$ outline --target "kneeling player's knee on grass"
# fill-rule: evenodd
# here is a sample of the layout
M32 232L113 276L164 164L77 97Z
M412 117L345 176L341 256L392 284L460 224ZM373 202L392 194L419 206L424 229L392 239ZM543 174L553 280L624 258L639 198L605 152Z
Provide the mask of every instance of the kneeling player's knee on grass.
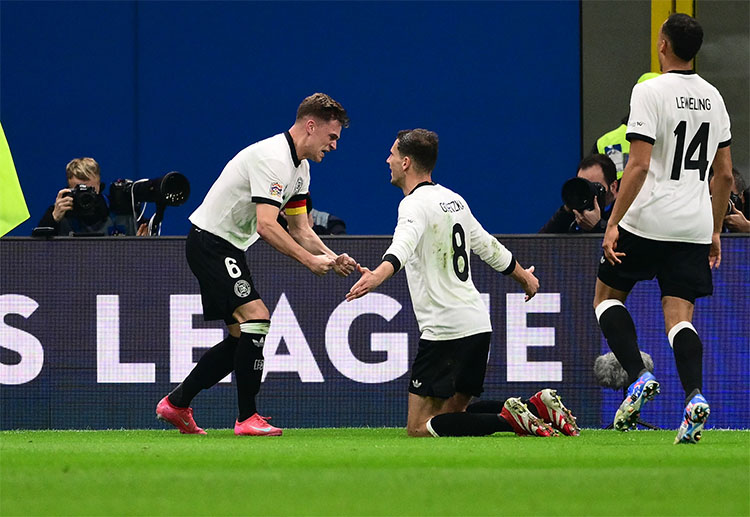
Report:
M418 425L408 425L406 430L409 437L420 437L431 436L427 429L425 423Z

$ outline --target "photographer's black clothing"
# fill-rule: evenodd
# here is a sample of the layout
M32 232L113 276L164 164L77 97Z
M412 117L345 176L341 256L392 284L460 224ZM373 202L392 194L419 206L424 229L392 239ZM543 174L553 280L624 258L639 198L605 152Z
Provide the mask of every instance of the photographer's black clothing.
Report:
M82 220L73 215L72 211L67 212L60 222L56 222L53 217L54 205L51 205L47 210L37 225L39 227L51 227L55 229L58 236L83 235L102 235L106 236L117 235L125 235L132 236L136 235L136 226L135 221L132 215L121 215L109 213L104 216L99 216L92 220Z
M313 224L312 229L318 235L342 235L346 234L346 223L341 219L326 212L321 212L314 209L309 211L312 215L312 220ZM277 218L277 223L288 232L288 221L280 214Z
M314 209L311 211L313 220L313 230L318 235L341 235L346 234L346 223L341 219L326 212L322 212Z
M583 230L576 224L575 216L572 211L566 211L564 205L560 207L557 211L544 226L540 229L538 233L605 233L607 223L612 211L613 203L602 210L601 214L601 218L597 225L590 230Z

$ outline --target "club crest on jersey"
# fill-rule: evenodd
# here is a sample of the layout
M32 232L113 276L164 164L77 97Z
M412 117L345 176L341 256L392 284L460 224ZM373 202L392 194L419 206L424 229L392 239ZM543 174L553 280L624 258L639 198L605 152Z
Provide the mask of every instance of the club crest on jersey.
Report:
M295 185L294 192L296 195L301 190L303 181L302 178L297 178Z
M283 187L284 186L279 183L274 183L269 187L269 192L272 197L282 197Z
M237 296L243 298L247 297L251 292L251 288L249 283L245 280L238 280L234 286L234 291Z

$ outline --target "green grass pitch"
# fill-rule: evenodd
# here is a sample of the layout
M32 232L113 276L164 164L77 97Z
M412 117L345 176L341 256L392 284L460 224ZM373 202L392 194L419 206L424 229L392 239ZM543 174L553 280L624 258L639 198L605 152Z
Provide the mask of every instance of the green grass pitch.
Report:
M288 429L282 437L235 437L231 430L210 430L207 436L184 436L175 431L10 431L0 433L0 515L350 515L735 515L750 516L750 431L705 431L702 444L673 446L674 431L639 431L621 434L614 431L584 430L579 438L530 438L505 433L483 438L409 439L401 429Z

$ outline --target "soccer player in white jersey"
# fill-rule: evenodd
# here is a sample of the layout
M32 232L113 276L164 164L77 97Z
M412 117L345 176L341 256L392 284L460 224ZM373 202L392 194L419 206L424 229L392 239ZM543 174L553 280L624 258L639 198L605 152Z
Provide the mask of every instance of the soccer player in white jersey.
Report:
M348 126L349 119L343 107L328 95L317 93L303 100L298 109L295 122L289 130L251 145L241 151L227 164L201 204L189 218L193 225L186 242L186 254L189 266L199 282L205 320L223 319L230 333L224 340L207 351L182 383L157 404L156 415L188 434L206 434L193 420L190 402L203 389L210 388L231 372L235 374L239 411L234 430L236 435L279 436L282 430L269 424L257 411L255 399L260 387L264 363L263 356L264 339L269 330L270 313L255 289L244 252L260 237L279 251L297 260L318 276L333 270L342 277L350 274L357 263L346 254L335 255L312 230L307 219L305 200L310 181L309 160L320 162L327 153L336 149L342 128ZM276 222L281 209L286 212L289 233Z
M659 384L642 362L633 321L623 303L636 282L656 277L660 286L666 333L674 353L677 369L686 397L686 409L674 443L697 443L710 410L702 392L702 343L692 323L695 298L713 294L711 269L721 263L720 234L732 179L730 121L722 98L717 89L692 71L692 61L702 43L703 31L696 19L684 14L673 14L662 25L657 43L659 60L663 75L633 87L627 137L631 144L630 157L624 172L618 196L603 239L603 252L595 290L594 309L601 329L611 349L633 382L614 419L614 428L623 431L634 428L643 405L659 393ZM713 197L709 196L708 171L712 163L714 172Z
M524 269L504 246L488 233L473 216L465 200L455 192L432 182L431 174L437 159L438 136L433 132L422 129L400 131L387 159L391 172L391 183L402 190L405 197L399 205L398 220L391 246L386 251L381 264L373 271L357 265L362 276L345 297L349 302L375 289L404 266L414 310L421 333L417 355L413 363L409 388L407 431L410 436L480 436L502 431L513 431L520 435L551 436L559 431L569 435L577 435L579 431L574 418L553 389L542 390L527 400L509 398L505 402L481 401L470 405L471 398L482 393L492 329L488 311L471 279L469 255L472 250L490 266L517 281L525 292L527 301L536 294L539 284L532 267Z

